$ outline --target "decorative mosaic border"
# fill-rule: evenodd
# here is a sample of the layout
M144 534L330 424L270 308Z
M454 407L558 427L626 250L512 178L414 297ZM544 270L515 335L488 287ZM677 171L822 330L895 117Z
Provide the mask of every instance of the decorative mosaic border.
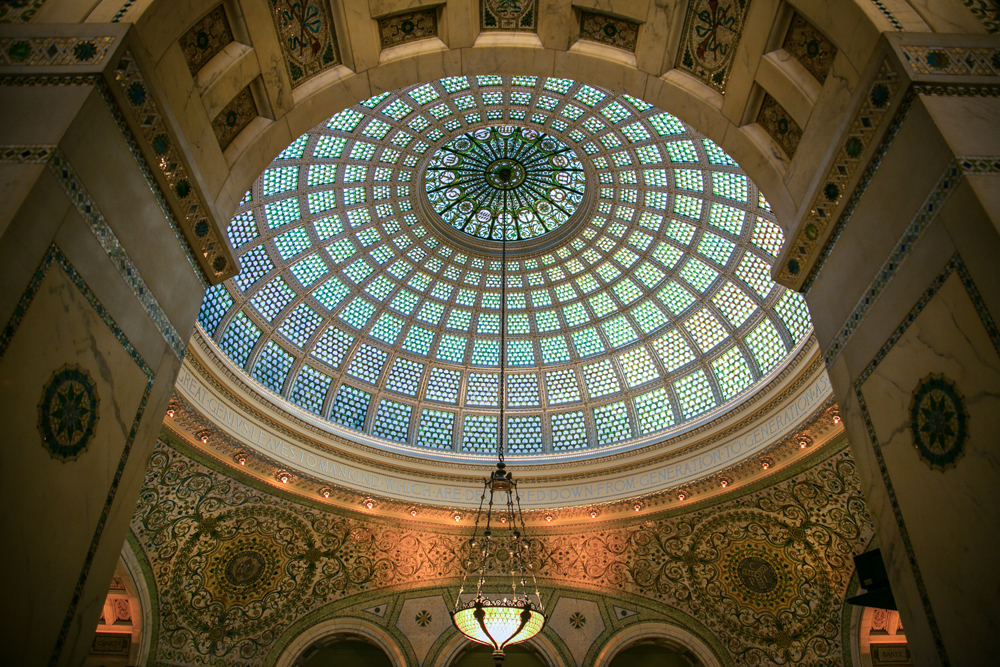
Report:
M964 4L974 16L984 27L987 33L994 34L1000 31L1000 16L998 12L995 0L962 0Z
M894 16L885 4L880 0L871 0L872 4L879 10L892 25L896 31L902 31L905 29L902 25Z
M106 84L102 81L97 87L135 161L147 183L187 260L202 286L206 289L211 286L204 269L194 256L192 247L187 238L181 230L177 220L138 145L133 134Z
M937 74L955 76L997 76L1000 72L1000 49L983 47L902 45L900 49L904 56L907 65L916 75L926 75Z
M66 37L0 38L0 66L99 66L108 54L117 38L113 36L85 37L72 36Z
M80 292L147 378L146 388L141 399L101 513L62 626L48 664L53 667L58 663L61 652L75 615L95 555L131 451L155 378L153 371L134 347L93 292L58 247L52 244L40 263L18 303L11 318L0 335L0 358L4 354L52 265L57 264Z
M951 164L947 168L907 227L888 257L877 272L875 277L835 337L824 352L824 359L827 366L832 365L867 314L868 310L874 306L885 287L889 284L923 233L936 218L938 213L962 179L962 174L958 165Z
M864 418L865 424L899 530L929 624L941 664L946 666L950 664L922 575L881 449L862 391L863 385L953 273L957 273L995 349L1000 353L1000 333L960 255L956 253L949 261L862 372L854 383L855 394Z
M958 166L965 174L988 175L1000 175L1000 156L960 156L955 159Z
M210 221L207 209L191 180L186 167L174 142L170 138L165 120L148 90L137 62L130 50L126 50L115 69L115 78L136 122L140 126L143 137L154 152L162 157L157 164L168 183L171 194L185 215L185 221L192 238L198 239L198 255L205 258L206 267L218 283L231 271L232 267L226 251L227 245Z
M881 65L848 132L845 140L827 174L826 183L815 195L810 212L802 221L794 239L789 245L790 251L780 268L778 279L793 285L816 258L822 238L834 219L832 214L843 197L853 176L862 165L861 156L874 138L883 124L891 101L900 87L900 77L887 58Z
M186 348L186 341L176 330L141 276L139 271L128 255L121 243L72 168L62 151L56 148L52 153L47 165L79 212L117 269L178 359L183 358Z

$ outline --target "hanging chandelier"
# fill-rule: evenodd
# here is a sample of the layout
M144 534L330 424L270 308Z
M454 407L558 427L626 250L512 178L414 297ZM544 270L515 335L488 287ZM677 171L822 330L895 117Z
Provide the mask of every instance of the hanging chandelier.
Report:
M524 168L517 159L496 145L494 159L482 168L482 178L494 192L494 198L501 210L498 218L502 228L501 270L502 274L500 344L499 413L496 467L485 481L462 583L458 591L452 617L455 627L470 640L492 647L495 664L502 665L505 647L529 640L541 631L545 623L544 611L530 560L530 541L526 536L516 483L504 462L506 431L504 427L505 401L507 277L506 250L507 237L515 234L511 222L516 218L518 206L513 190L522 184ZM475 596L463 602L465 587L471 573L476 577ZM530 573L533 593L529 595L526 570ZM483 518L486 525L480 536L479 529Z

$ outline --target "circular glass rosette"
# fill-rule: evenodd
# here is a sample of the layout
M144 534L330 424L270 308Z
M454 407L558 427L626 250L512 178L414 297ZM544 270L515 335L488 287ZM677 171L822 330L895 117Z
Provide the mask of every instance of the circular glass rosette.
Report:
M536 238L555 230L567 223L583 201L585 189L584 168L573 150L555 138L533 129L505 125L478 129L458 137L444 145L433 155L425 170L425 191L432 208L446 224L471 236L482 239L501 240L505 229L508 241L521 241Z

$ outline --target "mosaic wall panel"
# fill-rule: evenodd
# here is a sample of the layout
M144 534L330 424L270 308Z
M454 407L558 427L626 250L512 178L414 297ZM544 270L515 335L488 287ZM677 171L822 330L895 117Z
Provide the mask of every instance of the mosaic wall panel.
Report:
M236 136L259 114L249 87L243 89L243 90L221 110L212 122L212 127L221 148L225 150Z
M821 82L825 81L837 53L837 48L819 31L811 24L798 14L795 14L788 30L782 47L799 60L814 77Z
M441 532L334 513L314 504L303 505L249 486L199 464L160 441L152 457L131 529L150 566L150 577L159 597L158 640L151 657L161 664L261 666L280 646L278 639L307 616L341 600L368 606L389 586L410 590L459 580L467 531ZM744 497L728 498L686 513L584 531L535 533L530 558L542 587L573 586L615 597L637 596L664 613L696 617L737 664L814 665L842 655L844 599L854 569L852 558L869 544L873 531L850 454L845 448L792 477Z
M38 10L44 4L45 0L4 0L0 5L0 23L28 23Z
M719 92L724 92L733 65L735 53L744 28L744 20L751 0L692 0L688 8L681 37L681 41L676 67L691 74Z
M581 11L581 23L580 38L605 44L631 52L635 52L639 24L607 15L588 11Z
M192 75L196 74L204 65L234 40L232 31L223 5L220 4L199 21L181 37L180 44L185 60Z
M769 94L765 93L764 99L756 120L781 147L789 158L793 157L802 136L802 130L781 105Z
M481 31L523 31L534 32L537 28L537 0L480 0L481 12Z
M437 8L427 10L407 13L378 20L378 25L381 42L381 48L384 49L414 41L437 36Z
M342 62L331 11L327 0L271 0L272 13L293 88L321 72L338 65Z

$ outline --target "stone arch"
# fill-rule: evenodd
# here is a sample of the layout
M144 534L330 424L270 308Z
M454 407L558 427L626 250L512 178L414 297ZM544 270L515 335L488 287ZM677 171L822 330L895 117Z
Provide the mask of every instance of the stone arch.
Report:
M324 621L303 631L291 641L274 663L275 667L293 667L308 648L320 642L339 636L358 639L374 645L382 649L395 667L406 667L407 663L406 654L391 635L379 626L361 619L345 617Z
M722 667L723 663L707 645L689 631L663 622L644 622L628 627L612 637L599 652L594 663L594 667L608 667L616 655L640 641L654 639L662 641L677 648L689 651L696 656L704 667Z

